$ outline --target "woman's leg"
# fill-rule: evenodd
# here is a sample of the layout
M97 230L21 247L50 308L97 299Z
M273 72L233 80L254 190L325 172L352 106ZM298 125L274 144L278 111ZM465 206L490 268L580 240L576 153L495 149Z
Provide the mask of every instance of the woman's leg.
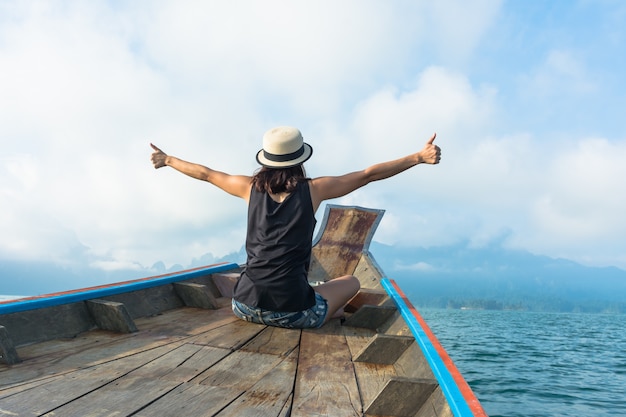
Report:
M341 277L336 278L314 287L314 290L327 300L328 304L328 311L325 322L335 317L336 313L343 314L343 307L356 295L360 288L360 281L354 276L350 275L346 275Z

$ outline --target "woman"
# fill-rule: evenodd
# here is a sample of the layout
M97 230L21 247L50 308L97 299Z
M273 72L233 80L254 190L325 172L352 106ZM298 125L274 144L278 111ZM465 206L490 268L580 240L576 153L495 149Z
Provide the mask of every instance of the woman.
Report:
M351 275L338 277L313 288L308 284L307 273L310 261L313 232L315 225L315 212L323 201L343 196L371 182L388 178L421 163L436 164L440 161L440 148L433 144L436 134L431 137L421 151L396 160L377 164L363 170L337 176L307 178L302 164L312 156L312 147L304 141L299 129L282 126L270 130L263 136L263 148L257 153L257 161L262 167L254 176L230 175L168 155L152 144L154 151L151 158L155 168L169 166L191 177L208 182L233 195L244 199L248 205L248 220L246 244L247 262L234 290L232 306L234 314L245 320L274 326L292 328L318 328L332 318L341 316L345 305L361 288L358 279Z

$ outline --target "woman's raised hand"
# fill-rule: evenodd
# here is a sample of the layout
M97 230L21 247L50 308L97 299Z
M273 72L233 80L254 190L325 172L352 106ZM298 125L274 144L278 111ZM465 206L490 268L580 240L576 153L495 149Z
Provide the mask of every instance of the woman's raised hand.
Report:
M421 162L429 164L439 164L441 157L441 150L438 146L433 143L436 137L436 133L435 132L427 142L423 149L419 153Z
M151 156L151 160L153 164L155 169L157 169L166 166L166 162L167 154L166 154L160 149L156 146L151 143L150 142L150 146L154 149L155 153L154 151Z

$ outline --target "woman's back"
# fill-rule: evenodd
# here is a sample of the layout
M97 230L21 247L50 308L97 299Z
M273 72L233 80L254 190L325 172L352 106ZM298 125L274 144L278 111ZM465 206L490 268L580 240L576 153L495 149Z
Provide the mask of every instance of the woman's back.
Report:
M253 305L275 311L301 311L314 305L314 292L308 284L307 273L310 262L312 240L315 222L308 181L301 180L290 194L281 202L277 202L266 192L252 188L248 209L248 228L246 241L247 263L235 290L235 299L246 304Z

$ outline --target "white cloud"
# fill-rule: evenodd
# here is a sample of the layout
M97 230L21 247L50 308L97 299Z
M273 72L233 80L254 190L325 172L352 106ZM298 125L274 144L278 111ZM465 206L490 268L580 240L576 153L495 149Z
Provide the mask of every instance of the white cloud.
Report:
M101 260L95 261L89 265L94 268L105 271L130 270L144 270L143 266L139 264L134 262L122 261L108 261Z
M169 153L233 173L252 173L262 133L274 124L297 124L316 151L307 168L311 175L339 174L418 150L435 130L444 156L438 167L421 167L385 183L373 184L338 202L388 209L376 237L381 241L430 246L467 239L478 245L505 234L511 244L548 253L568 253L600 260L604 241L620 249L625 221L617 214L623 212L623 145L611 138L586 139L568 131L570 139L558 143L541 130L509 131L498 123L507 110L497 84L478 84L463 64L477 59L482 41L501 9L501 1L486 1L470 7L461 2L222 2L70 3L52 2L4 2L0 7L0 140L3 152L0 161L0 249L2 257L65 260L81 257L101 267L185 263L210 251L219 256L240 249L244 238L246 205L206 184L188 179L168 169L155 171L149 162L150 140ZM595 85L583 55L551 46L522 83L529 94L587 93Z
M479 246L502 240L512 246L550 255L567 257L594 264L606 262L608 252L617 263L621 257L620 241L624 235L626 224L623 214L626 203L624 160L626 156L623 143L600 138L549 139L528 132L505 136L484 136L481 132L493 125L496 97L493 89L473 86L463 76L435 68L424 70L415 89L399 93L386 89L374 94L358 107L351 125L354 130L354 143L360 144L359 165L365 160L373 162L398 156L398 149L411 150L407 143L415 145L414 137L427 137L419 123L424 120L445 126L436 142L444 149L442 163L435 167L421 167L379 185L374 184L341 201L351 204L390 208L376 238L387 244L437 246L468 240L472 245Z
M178 3L166 3L146 14L136 11L142 32L142 52L174 81L178 88L206 95L215 95L227 100L227 105L237 102L249 104L243 110L258 111L259 101L274 100L269 106L279 109L283 113L312 113L311 117L330 114L341 110L339 105L344 95L357 87L371 83L371 76L390 71L388 61L395 61L395 65L402 65L409 57L403 50L408 51L419 39L420 26L410 24L407 18L398 15L392 4L376 2L296 2L272 1L262 2L235 1L223 3L194 3L194 7L185 7Z
M493 89L483 87L477 91L463 75L437 67L430 67L420 73L414 89L399 92L392 88L386 88L370 96L357 107L351 126L359 143L365 145L369 157L382 158L400 157L409 152L419 150L435 131L440 135L440 140L435 141L453 151L458 147L463 149L471 145L472 137L467 134L484 127L489 121L493 112Z
M613 142L600 138L580 139L574 146L569 145L546 170L545 183L532 208L533 230L540 230L543 237L533 236L526 243L538 251L555 250L563 257L583 257L590 247L599 254L621 256L623 238L626 234L626 222L623 217L626 210L626 167L623 162L626 158L626 142Z
M407 265L398 263L394 264L394 269L398 271L415 271L428 272L436 270L434 266L425 262L418 262L413 264Z

